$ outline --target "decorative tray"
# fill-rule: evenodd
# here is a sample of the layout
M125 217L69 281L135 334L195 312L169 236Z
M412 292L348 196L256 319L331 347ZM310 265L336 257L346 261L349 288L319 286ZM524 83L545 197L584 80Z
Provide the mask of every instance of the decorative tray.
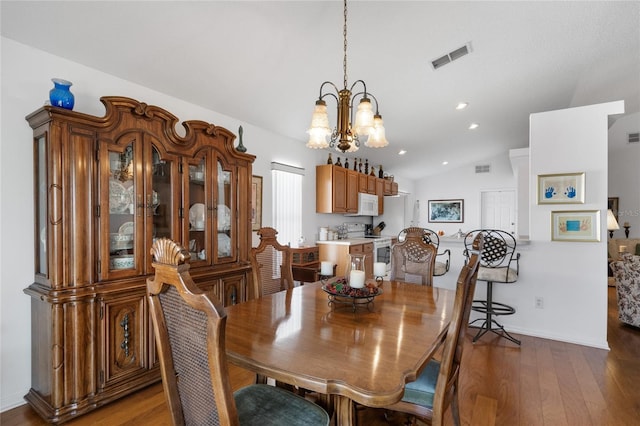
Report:
M378 287L375 281L366 283L364 288L353 288L349 286L344 278L339 278L333 282L322 285L321 289L328 294L329 304L347 304L352 306L354 310L359 306L368 306L372 304L375 297L383 293L382 288Z

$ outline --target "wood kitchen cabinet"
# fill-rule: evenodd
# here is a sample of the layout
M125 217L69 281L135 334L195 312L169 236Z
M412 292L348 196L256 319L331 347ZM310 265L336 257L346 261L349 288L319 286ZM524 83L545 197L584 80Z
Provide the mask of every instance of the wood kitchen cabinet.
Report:
M381 215L384 213L384 184L385 180L383 179L377 178L376 181L376 189L375 193L378 197L378 214Z
M358 209L358 172L338 166L330 165L320 165L316 167L316 213L356 213Z
M335 265L335 275L341 277L345 277L347 263L349 258L348 254L365 254L365 274L366 278L373 278L373 255L374 243L351 244L341 241L336 242L324 242L318 245L319 249L319 258L331 262Z
M373 278L373 255L374 243L366 243L364 244L349 245L349 254L365 254L365 274L366 278Z
M250 273L249 249L251 245L250 208L252 166L255 156L236 151L233 144L235 136L226 129L200 121L185 121L184 137L175 133L177 118L166 110L124 97L104 97L105 117L98 117L47 105L25 117L33 130L35 221L35 279L24 291L31 298L32 346L32 385L25 399L43 418L52 423L64 422L159 380L160 374L146 298L146 279L154 274L150 249L155 238L167 237L188 248L191 254L191 274L197 284L227 305L241 302L252 296L247 290Z

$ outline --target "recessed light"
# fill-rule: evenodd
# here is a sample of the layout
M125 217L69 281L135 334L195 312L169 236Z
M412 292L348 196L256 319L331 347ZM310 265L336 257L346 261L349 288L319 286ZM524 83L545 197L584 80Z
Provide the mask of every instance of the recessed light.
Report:
M443 160L442 165L447 165L450 163L448 161L444 161Z
M468 105L468 103L464 102L459 102L455 109L457 110L461 110L466 108Z
M479 127L479 124L475 123L471 123L469 127L470 131L471 130L475 129Z
M399 151L398 154L399 155L405 155L407 151L403 149Z

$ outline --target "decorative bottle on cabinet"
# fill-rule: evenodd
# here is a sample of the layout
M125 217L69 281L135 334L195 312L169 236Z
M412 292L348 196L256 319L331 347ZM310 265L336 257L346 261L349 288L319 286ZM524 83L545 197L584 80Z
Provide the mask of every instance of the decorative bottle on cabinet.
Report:
M25 398L38 414L52 423L64 422L160 380L151 322L146 316L146 279L154 273L150 249L154 238L163 237L186 242L199 255L191 257L191 269L198 285L227 304L246 300L250 273L249 250L251 243L250 220L250 201L253 155L239 152L233 147L234 135L226 129L199 121L189 121L184 137L175 133L175 116L166 110L124 97L104 97L106 117L96 117L50 106L43 107L26 117L33 130L35 177L35 280L24 290L31 298L32 323L39 325L32 335L32 386Z

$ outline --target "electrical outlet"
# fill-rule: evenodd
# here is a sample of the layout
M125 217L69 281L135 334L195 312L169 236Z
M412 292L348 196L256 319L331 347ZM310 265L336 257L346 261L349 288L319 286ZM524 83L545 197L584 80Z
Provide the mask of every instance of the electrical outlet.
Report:
M543 309L544 307L544 302L542 297L536 296L535 299L535 308L539 309Z

